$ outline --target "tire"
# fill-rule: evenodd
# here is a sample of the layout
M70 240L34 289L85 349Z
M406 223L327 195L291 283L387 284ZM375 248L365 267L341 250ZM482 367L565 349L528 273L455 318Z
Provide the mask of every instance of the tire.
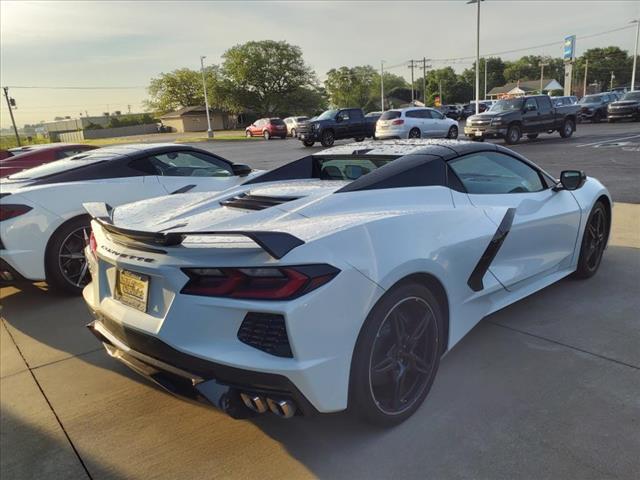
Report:
M471 140L475 142L484 142L485 140L485 138L483 137L470 137Z
M528 134L526 135L529 140L534 140L538 138L539 134L535 133L536 134Z
M610 224L610 219L607 208L600 200L594 205L587 221L581 245L580 254L576 270L573 276L578 279L584 279L592 277L597 271L600 265L608 236Z
M84 250L90 234L90 216L81 216L66 222L55 231L48 243L45 254L45 264L46 280L51 290L61 293L79 295L90 279L87 262L84 256Z
M286 140L287 136L286 138L286 135L282 136L279 137L283 140Z
M265 140L270 140L271 138L271 136L268 130L264 130L266 131L263 131L263 136Z
M361 142L365 140L365 137L356 137L353 139L357 142Z
M600 112L598 111L596 111L596 112L592 118L592 123L600 123L602 119L602 116Z
M442 312L437 299L427 287L416 282L399 283L383 296L368 315L359 335L352 360L349 399L349 409L359 415L367 422L386 427L397 425L411 416L422 404L430 389L438 369L442 348L444 325ZM399 395L395 394L395 388L399 388ZM412 384L407 388L408 381Z
M570 138L575 130L575 125L574 121L570 119L566 119L563 123L559 132L561 137L564 138Z
M251 130L246 130L245 133L246 138L251 138L252 136L251 132L249 131Z
M608 118L607 121L608 119L608 123L615 123L616 121L616 119L614 118Z
M302 142L303 143L305 147L311 147L313 146L315 142L314 141L306 140Z
M291 136L292 138L296 138L296 132L295 128L292 128L291 131Z
M457 139L458 137L458 128L454 125L455 126L451 126L447 134L447 137L445 138L452 139Z
M513 125L509 127L505 138L505 142L510 145L516 144L518 143L520 139L522 134L521 129L519 125Z
M408 134L408 138L411 139L417 139L421 138L421 133L419 129L417 128L412 128Z
M322 146L327 147L331 147L334 143L335 139L333 131L329 130L326 130L322 133L321 138L321 142Z

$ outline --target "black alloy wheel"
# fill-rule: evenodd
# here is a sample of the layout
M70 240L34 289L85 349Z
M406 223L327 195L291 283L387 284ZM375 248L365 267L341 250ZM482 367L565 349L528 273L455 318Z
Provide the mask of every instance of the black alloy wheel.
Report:
M419 129L418 128L415 128L411 129L408 135L408 138L413 139L417 139L421 138L421 133Z
M91 229L88 217L83 216L69 221L58 229L52 236L47 247L45 258L46 276L47 283L52 289L62 293L79 294L90 281L90 275L87 260L84 254L84 249L88 245Z
M575 276L578 278L588 278L594 275L599 268L607 241L609 229L609 216L607 210L601 201L597 201L591 212L586 225L581 246L580 255Z
M512 145L518 143L522 135L520 127L517 125L513 125L508 128L508 129L505 140L507 144Z
M458 135L458 127L454 126L451 126L448 132L447 137L449 139L457 139Z
M322 133L321 140L321 144L325 147L331 147L334 143L335 139L334 134L331 130L326 130Z
M562 138L570 138L575 130L575 125L574 121L570 119L566 119L563 123L562 128L561 126L560 134Z

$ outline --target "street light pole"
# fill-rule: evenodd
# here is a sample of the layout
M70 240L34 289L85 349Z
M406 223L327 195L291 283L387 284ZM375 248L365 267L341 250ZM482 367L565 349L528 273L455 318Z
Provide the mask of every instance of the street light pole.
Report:
M636 66L638 54L638 47L640 32L640 19L637 19L630 22L631 23L636 23L636 35L634 52L632 72L631 85L631 91L635 91L635 86Z
M613 90L613 82L615 78L615 75L613 71L611 71L610 88L609 92Z
M586 96L587 89L587 85L588 67L588 57L585 61L585 70L584 79L583 92L583 96Z
M380 73L381 81L381 111L384 112L384 74L383 65L384 61L381 61Z
M487 72L488 68L487 63L487 59L485 56L484 61L484 100L488 99L487 98Z
M476 48L475 81L476 111L476 115L479 114L480 94L480 53L479 55L480 47L480 2L484 0L469 0L467 4L477 3L476 40Z
M208 128L207 133L207 138L213 138L213 134L211 126L209 106L208 102L206 86L204 67L204 60L207 56L200 56L201 64L201 70L203 85L207 121Z

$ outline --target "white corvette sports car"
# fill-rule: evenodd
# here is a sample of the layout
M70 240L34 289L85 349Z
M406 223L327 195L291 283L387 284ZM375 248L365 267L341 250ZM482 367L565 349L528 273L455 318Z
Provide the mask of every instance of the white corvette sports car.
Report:
M89 278L83 251L88 239L90 218L82 206L84 202L103 201L112 206L183 191L220 191L235 186L260 173L245 165L235 164L203 150L184 145L168 144L118 146L93 150L68 158L17 173L0 182L0 278L5 282L46 280L52 288L79 294Z
M103 204L85 205L94 218L88 257L93 280L82 293L96 319L88 326L104 344L108 353L177 395L212 404L235 416L270 411L286 418L298 413L335 412L350 408L374 422L389 426L407 418L419 407L431 387L442 355L456 344L480 319L570 274L586 279L597 271L608 239L612 201L605 186L577 170L563 171L560 182L518 154L497 145L452 141L401 140L340 146L295 161L218 195L189 194L140 202L112 209Z

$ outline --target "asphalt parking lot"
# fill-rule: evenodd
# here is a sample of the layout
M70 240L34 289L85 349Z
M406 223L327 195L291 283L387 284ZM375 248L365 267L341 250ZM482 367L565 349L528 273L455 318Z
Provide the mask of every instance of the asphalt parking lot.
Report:
M277 479L322 478L547 479L570 478L591 479L638 478L640 463L640 192L640 124L636 123L579 125L577 135L569 140L543 134L537 141L524 141L514 148L558 177L561 169L580 168L606 183L616 202L611 240L598 275L584 282L566 279L483 320L461 343L445 356L430 395L415 416L395 429L383 431L363 426L343 414L287 420L266 416L247 421L235 421L216 411L175 399L134 375L106 355L96 339L83 327L90 319L81 299L52 296L43 285L1 289L0 397L1 401L0 475L1 479L157 479L246 478ZM197 144L228 158L260 168L271 168L320 148L307 149L292 140L214 142Z

